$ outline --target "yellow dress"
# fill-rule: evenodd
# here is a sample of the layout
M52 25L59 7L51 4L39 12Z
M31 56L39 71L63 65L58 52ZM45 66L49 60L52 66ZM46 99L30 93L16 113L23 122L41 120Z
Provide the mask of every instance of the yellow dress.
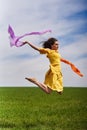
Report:
M63 91L63 80L62 82L63 78L61 71L61 67L60 60L61 57L59 53L54 50L49 49L45 48L40 48L40 53L42 54L46 54L47 58L48 58L50 63L50 67L45 76L45 80L44 83L45 84L50 88L53 90L55 90L59 92Z

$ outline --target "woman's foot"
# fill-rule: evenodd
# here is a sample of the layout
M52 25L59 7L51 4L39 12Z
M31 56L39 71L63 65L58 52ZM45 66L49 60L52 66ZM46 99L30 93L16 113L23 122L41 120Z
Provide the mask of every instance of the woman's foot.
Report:
M58 92L61 96L63 93L63 91Z
M36 79L34 78L28 78L26 77L25 79L33 83L36 83Z

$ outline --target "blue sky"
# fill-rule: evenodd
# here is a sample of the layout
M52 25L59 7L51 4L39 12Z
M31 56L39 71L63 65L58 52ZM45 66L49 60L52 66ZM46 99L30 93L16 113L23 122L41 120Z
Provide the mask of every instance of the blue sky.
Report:
M54 37L58 39L59 41L60 46L59 51L62 57L70 61L76 65L81 71L84 75L84 77L82 78L75 74L67 64L61 63L63 76L64 86L78 86L87 87L87 1L85 0L43 0L45 1L37 0L31 0L33 1L27 0L14 0L16 1L8 0L0 0L0 86L28 86L33 85L33 84L26 81L24 77L34 77L38 79L39 81L43 82L44 78L44 76L49 67L49 62L45 55L41 55L36 51L26 45L22 47L17 48L15 47L10 47L9 39L9 35L7 31L9 23L14 29L16 34L17 35L21 35L27 32L36 31L43 31L47 29L51 29L53 33L49 33L42 36L28 36L21 40L23 40L23 41L27 40L38 46L42 47L41 46L40 42L49 38L50 37Z

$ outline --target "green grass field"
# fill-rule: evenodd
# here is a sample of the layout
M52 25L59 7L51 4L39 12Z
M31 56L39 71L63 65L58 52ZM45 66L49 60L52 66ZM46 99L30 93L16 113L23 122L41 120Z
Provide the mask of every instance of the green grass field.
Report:
M64 92L63 95L60 95L55 92L53 92L50 95L46 94L38 88L36 87L0 87L0 130L87 130L87 88L64 88Z

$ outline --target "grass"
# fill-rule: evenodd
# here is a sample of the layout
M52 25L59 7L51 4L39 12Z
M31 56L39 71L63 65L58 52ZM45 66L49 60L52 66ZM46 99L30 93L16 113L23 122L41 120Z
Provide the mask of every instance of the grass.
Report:
M30 87L0 87L0 130L87 130L87 88L65 88L64 91L63 95L59 95L55 92L54 92L50 95L46 94L39 89L40 88Z

